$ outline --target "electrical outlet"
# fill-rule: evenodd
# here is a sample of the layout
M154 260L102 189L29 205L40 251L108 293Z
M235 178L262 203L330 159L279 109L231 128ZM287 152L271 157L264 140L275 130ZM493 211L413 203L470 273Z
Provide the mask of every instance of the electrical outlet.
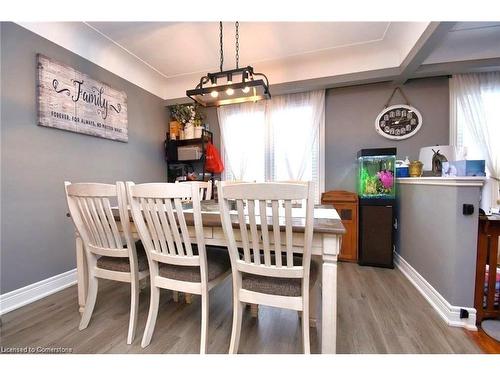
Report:
M463 215L472 215L474 212L474 205L472 204L463 204Z

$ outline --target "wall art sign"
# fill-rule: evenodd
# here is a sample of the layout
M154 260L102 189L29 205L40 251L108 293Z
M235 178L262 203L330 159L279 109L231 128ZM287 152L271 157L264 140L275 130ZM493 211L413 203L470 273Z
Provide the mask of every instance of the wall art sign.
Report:
M38 78L38 125L61 129L123 142L128 142L127 96L125 92L116 90L101 82L97 81L82 73L68 66L40 54L37 55Z

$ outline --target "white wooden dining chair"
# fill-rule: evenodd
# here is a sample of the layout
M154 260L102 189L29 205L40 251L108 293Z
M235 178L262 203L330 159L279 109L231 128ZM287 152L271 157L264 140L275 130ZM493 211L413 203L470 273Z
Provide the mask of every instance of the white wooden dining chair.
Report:
M199 187L199 192L200 200L211 200L212 198L212 181L188 181L182 182L176 181L176 183L189 184L191 184ZM186 199L184 200L188 200L190 199ZM184 197L187 198L189 197Z
M68 206L71 217L83 242L88 266L88 293L79 328L81 330L85 329L89 324L96 302L99 278L131 283L131 304L127 344L131 344L134 340L137 323L139 300L139 280L146 278L149 274L146 254L141 246L138 251L131 234L125 186L123 182L117 182L116 185L96 183L72 183L65 181L65 187ZM111 209L111 200L117 200L123 236L119 232L117 223Z
M230 255L233 275L233 323L229 353L237 353L239 344L242 319L243 304L247 303L291 309L302 312L302 332L304 353L310 353L309 323L309 291L310 277L315 279L317 272L316 266L311 267L311 253L313 230L313 216L314 198L312 184L260 183L251 183L247 184L234 184L218 186L219 201L222 223ZM306 213L305 222L304 244L299 248L294 247L293 238L292 200L305 200ZM236 212L232 219L230 215L230 200L236 201ZM280 201L284 201L284 212L280 215ZM279 227L284 227L284 239ZM270 200L271 208L266 206ZM302 256L293 256L300 252ZM240 247L244 251L237 251ZM259 207L256 211L256 202Z
M224 280L231 272L229 255L226 249L214 248L205 245L200 203L199 189L196 185L179 183L179 184L156 183L135 185L131 182L126 182L127 191L135 224L147 254L151 276L150 280L151 290L150 306L145 330L142 341L142 347L148 346L151 341L157 317L159 304L160 288L187 293L201 295L201 332L200 353L206 353L208 333L209 305L209 291ZM193 222L195 229L195 238L191 239L188 231L186 218L181 202L186 196L193 201Z

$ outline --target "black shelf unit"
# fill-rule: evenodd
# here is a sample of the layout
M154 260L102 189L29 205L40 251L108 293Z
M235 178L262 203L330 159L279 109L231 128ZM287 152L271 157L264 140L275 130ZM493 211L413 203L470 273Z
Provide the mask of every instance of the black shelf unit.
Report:
M213 143L213 133L207 130L203 129L201 138L197 138L180 140L171 140L168 131L167 133L165 143L165 159L167 163L168 175L168 182L175 182L175 172L172 172L173 170L183 168L182 166L189 167L194 171L194 163L202 163L202 180L205 180L206 170L206 146L208 142ZM178 148L184 146L188 146L191 145L201 145L201 159L182 160L178 160Z

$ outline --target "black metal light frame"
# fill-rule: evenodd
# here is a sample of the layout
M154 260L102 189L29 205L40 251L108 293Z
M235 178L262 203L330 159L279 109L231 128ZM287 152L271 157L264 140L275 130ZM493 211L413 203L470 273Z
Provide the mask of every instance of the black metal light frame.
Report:
M235 69L213 73L209 73L205 76L201 78L199 83L195 89L187 90L186 95L194 101L205 107L210 107L230 104L234 104L271 98L268 79L264 74L254 72L253 67L249 66L243 68ZM222 93L228 89L241 90L247 87L250 89L261 87L263 92L262 94L256 95L239 96L237 95L233 98L218 99L207 102L199 100L198 96L210 95L214 91ZM225 78L230 81L234 76L242 76L241 81L228 84L218 85L214 86L218 78ZM258 77L263 77L259 79L254 79Z
M249 66L243 68L239 68L239 22L235 22L236 32L236 69L228 70L223 70L224 55L223 50L223 24L219 21L220 29L220 72L209 73L201 78L199 83L194 90L186 90L186 95L191 99L204 107L215 107L223 105L270 99L269 82L266 76L262 73L255 73L253 67ZM217 85L217 80L224 77L226 84ZM240 76L239 82L233 82L233 76ZM229 89L233 90L231 94L227 92ZM213 96L214 91L218 94ZM243 90L248 88L248 92Z

